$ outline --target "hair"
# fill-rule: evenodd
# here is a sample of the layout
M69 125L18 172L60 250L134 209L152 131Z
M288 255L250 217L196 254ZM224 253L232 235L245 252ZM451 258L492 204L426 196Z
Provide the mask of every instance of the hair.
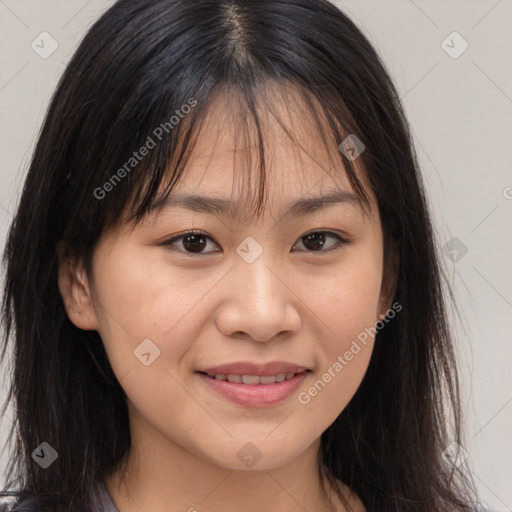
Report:
M5 247L5 289L2 305L3 340L2 361L11 339L10 376L12 380L4 410L12 400L15 414L10 434L16 434L4 495L16 495L20 501L29 497L43 509L61 512L86 508L98 478L122 465L131 446L126 397L112 370L98 332L81 330L69 321L57 283L57 243L64 242L70 256L82 262L89 274L96 242L105 231L125 222L139 222L158 205L158 193L170 194L182 173L208 111L218 97L229 98L231 118L239 133L257 137L253 148L259 163L258 196L250 189L246 200L256 197L254 212L260 213L265 203L267 161L261 117L279 97L286 106L290 90L303 101L306 126L324 140L336 173L341 168L365 205L368 197L353 164L336 146L349 134L356 134L366 147L359 159L376 199L383 228L386 255L394 243L400 256L394 298L403 309L377 333L369 367L354 397L331 425L322 433L319 460L333 485L338 478L359 494L368 512L437 512L473 510L478 498L468 466L447 464L441 454L452 441L462 445L464 433L454 344L448 323L447 300L453 298L441 266L412 137L397 91L381 59L361 30L333 4L324 0L118 0L93 24L71 59L55 91L42 126ZM45 440L58 452L58 461L43 470L31 458L31 453ZM159 142L143 159L132 161L133 152L149 141Z

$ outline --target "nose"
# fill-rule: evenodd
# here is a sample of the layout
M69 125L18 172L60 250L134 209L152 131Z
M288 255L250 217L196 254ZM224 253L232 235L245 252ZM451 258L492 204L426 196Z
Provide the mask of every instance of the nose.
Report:
M301 324L301 318L298 308L301 301L288 282L286 274L280 266L275 264L264 253L252 263L248 263L241 258L235 262L235 266L229 273L229 277L223 288L224 292L222 303L217 313L216 322L218 329L226 336L244 336L256 341L263 342L271 340L279 334L297 332Z

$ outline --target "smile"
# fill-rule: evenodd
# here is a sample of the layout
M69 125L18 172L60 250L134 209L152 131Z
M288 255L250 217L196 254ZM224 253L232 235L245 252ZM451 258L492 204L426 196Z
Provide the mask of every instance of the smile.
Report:
M304 372L292 372L288 373L280 373L273 375L248 375L226 374L205 374L209 377L222 381L227 381L232 383L250 385L260 385L258 384L266 385L278 383L292 379L294 376Z
M219 374L212 375L202 372L196 372L200 379L207 385L207 389L224 398L234 403L248 407L263 407L277 404L290 396L297 390L308 374L310 370L306 370L299 373L291 372L287 374L283 373L262 376L258 375L251 375Z

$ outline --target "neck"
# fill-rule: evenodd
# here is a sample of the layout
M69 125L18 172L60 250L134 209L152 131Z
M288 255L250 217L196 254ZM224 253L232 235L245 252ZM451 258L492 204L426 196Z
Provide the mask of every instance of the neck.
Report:
M299 510L314 510L320 512L337 512L345 509L332 505L337 502L325 478L318 469L318 454L320 438L294 459L279 467L261 470L239 470L222 467L195 454L178 444L164 437L154 429L132 429L131 449L124 465L104 478L106 488L120 512L132 512L149 509L155 512L203 512L214 511L233 512L241 510L245 512L260 512L265 509L280 512L295 512Z

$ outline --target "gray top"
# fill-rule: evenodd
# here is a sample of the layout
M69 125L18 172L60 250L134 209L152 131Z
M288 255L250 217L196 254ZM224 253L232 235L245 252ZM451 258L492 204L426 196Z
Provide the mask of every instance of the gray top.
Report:
M101 481L97 483L96 488L93 494L93 505L89 512L119 512L119 511L114 504L103 482ZM36 503L34 503L34 498L25 498L24 500L13 508L4 509L0 503L0 512L24 512L40 512L40 510Z
M96 491L94 496L95 500L95 509L90 512L119 512L119 511L113 502L109 493L104 485L103 481L99 481L97 485Z

